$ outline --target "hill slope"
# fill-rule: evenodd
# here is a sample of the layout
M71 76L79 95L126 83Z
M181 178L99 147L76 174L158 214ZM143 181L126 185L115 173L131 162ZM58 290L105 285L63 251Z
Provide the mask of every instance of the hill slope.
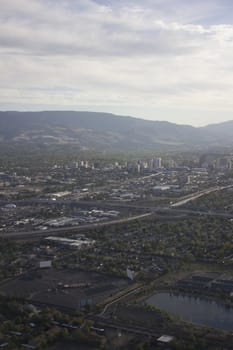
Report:
M151 121L129 117L124 117L106 113L83 112L61 111L51 111L47 112L0 112L0 142L39 144L73 144L82 149L109 150L131 150L174 149L183 149L208 147L222 145L223 139L225 145L233 144L231 136L233 129L233 121L224 128L223 124L208 126L204 128L196 128L185 125L179 125L167 122L159 121Z

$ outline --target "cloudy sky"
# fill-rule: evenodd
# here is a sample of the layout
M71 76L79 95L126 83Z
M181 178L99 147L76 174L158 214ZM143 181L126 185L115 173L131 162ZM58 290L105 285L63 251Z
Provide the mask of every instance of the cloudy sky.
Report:
M172 122L196 125L201 125L233 119L233 0L227 0L4 0L0 0L0 110L80 110L103 111L155 120L167 120Z

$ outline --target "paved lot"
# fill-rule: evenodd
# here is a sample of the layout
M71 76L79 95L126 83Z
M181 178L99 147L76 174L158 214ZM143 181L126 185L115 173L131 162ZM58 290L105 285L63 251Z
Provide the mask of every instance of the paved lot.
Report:
M62 270L58 271L53 269L49 269L45 270L39 270L31 272L8 282L6 284L2 285L0 290L4 295L31 300L31 302L35 302L58 306L62 308L77 309L86 304L90 304L99 302L108 297L112 293L118 290L126 287L129 283L127 279L108 276L90 272L84 272L76 270Z

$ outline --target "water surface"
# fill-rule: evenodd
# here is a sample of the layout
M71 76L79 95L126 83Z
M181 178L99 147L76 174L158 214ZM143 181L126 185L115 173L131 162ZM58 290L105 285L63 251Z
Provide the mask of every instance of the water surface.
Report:
M148 299L147 298L147 303L162 309L166 311L170 314L174 316L180 316L183 320L211 327L227 330L233 330L233 307L228 307L215 301L210 300L199 297L197 297L186 295L166 292L162 292L154 295Z

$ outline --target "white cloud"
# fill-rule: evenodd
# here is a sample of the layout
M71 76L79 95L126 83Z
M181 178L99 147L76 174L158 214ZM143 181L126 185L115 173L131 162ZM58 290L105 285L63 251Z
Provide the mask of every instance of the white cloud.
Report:
M204 7L204 13L216 12L221 3L217 1L203 5L198 0L190 8L178 1L148 1L143 2L103 1L96 2L89 0L50 1L22 0L13 1L1 0L0 7L0 106L8 109L12 106L25 109L30 108L48 109L49 105L53 109L101 109L126 114L138 115L137 110L145 116L158 119L172 118L172 109L175 120L183 120L190 110L192 118L186 121L195 124L203 122L205 115L211 116L211 112L215 115L217 110L221 116L225 114L227 119L232 108L233 78L232 74L233 44L233 26L229 24L220 24L200 22L199 9ZM168 3L178 10L174 12L168 10ZM201 120L192 117L196 110ZM180 15L183 8L186 17Z

